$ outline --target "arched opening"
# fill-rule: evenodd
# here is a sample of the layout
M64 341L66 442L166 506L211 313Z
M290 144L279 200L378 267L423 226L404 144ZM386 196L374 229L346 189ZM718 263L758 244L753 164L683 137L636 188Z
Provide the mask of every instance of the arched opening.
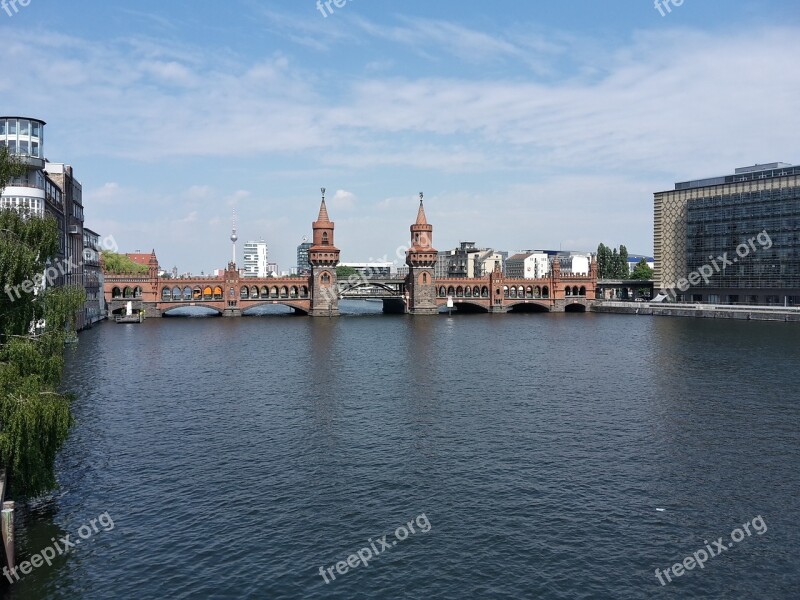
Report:
M125 287L123 291L123 298L127 299L131 299L134 297L134 293L132 288L130 287Z
M586 313L586 308L583 304L577 303L573 303L565 306L565 312L570 313Z
M119 287L115 287L113 288L112 289L112 299L117 299L122 297L122 291Z
M321 283L325 285L326 285L330 284L331 278L329 273L327 272L323 272L321 276Z
M428 275L427 273L423 273L422 276L422 283L423 285L427 285L428 283Z
M450 296L455 296L455 289L453 286L449 286L448 289L447 295Z
M171 293L169 288L165 286L162 290L161 299L163 301L170 301L171 299Z
M573 286L572 291L573 292L572 294L573 296L577 296L579 291L577 286Z
M182 291L179 287L175 287L172 291L172 300L175 301L180 301L182 298Z
M258 286L253 286L250 291L250 297L253 299L258 299L259 295L259 290Z
M484 286L481 290L481 296L484 298L488 298L489 296L489 292L488 287Z
M279 291L276 285L270 288L270 298L275 299L279 298Z
M266 286L262 286L260 290L260 298L263 299L267 299L269 296L269 291L267 287Z
M581 286L579 291L579 295L585 297L586 295L586 288L585 286Z
M142 287L138 286L134 288L134 298L141 298L143 293Z
M192 299L195 300L201 300L202 298L202 292L200 288L199 287L195 287L192 291Z
M289 297L295 299L297 298L299 294L299 290L296 286L292 286L290 289Z
M565 296L569 297L570 296L572 295L572 292L570 287L568 285L565 289Z
M303 298L308 298L308 287L306 286L301 286L300 289L300 297Z
M504 286L503 289L503 297L505 298L509 298L510 294L509 295L509 290L508 286Z
M222 288L218 286L217 285L214 289L214 300L221 300L224 298L224 294Z
M464 291L462 286L458 286L456 290L456 297L464 297Z
M517 288L513 286L510 289L510 298L514 299L517 298Z
M440 297L444 297L448 294L446 292L446 288L444 286L440 286L442 287L439 287L438 296Z
M203 300L212 300L213 298L213 291L211 287L205 287L203 291Z
M541 287L537 285L537 286L534 287L534 297L537 298L541 298L542 294Z
M550 291L548 286L543 286L542 291L542 298L549 298Z
M249 289L247 286L243 286L240 291L240 298L244 300L248 299L249 297Z
M549 312L548 308L534 303L527 303L525 304L518 304L512 307L509 312L516 313L545 313Z
M465 289L465 297L470 298L472 297L472 288L469 286L468 285Z
M183 300L186 301L191 301L192 299L192 289L188 286L183 289Z
M323 232L322 237L322 245L326 246L329 245L329 241L328 234L327 232Z
M480 297L481 293L480 287L476 286L473 289L473 297L477 297L476 298Z
M529 285L526 289L526 298L531 299L533 298L533 288L530 286Z
M286 299L284 298L288 298L289 292L287 287L286 286L282 286L280 292L280 297Z

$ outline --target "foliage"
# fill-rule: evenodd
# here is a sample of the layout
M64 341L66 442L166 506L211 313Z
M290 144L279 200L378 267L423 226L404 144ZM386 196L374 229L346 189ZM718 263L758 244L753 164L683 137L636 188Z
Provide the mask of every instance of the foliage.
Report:
M628 252L624 245L620 245L619 249L608 247L601 243L598 247L597 253L598 271L598 279L629 279Z
M105 251L102 256L105 273L115 274L138 275L149 273L149 266L136 263L126 255Z
M75 286L44 289L29 282L39 282L48 258L55 256L58 245L58 229L55 219L22 215L12 210L0 210L0 462L6 467L12 491L19 496L36 496L56 487L54 461L57 453L66 440L72 419L70 408L71 398L58 392L64 365L64 343L68 335L73 335L76 312L81 309L85 300L84 290Z
M644 280L651 280L653 277L653 269L649 267L649 266L645 258L642 258L637 264L634 269L630 277L631 279Z
M338 266L336 269L337 280L341 281L345 281L350 277L354 275L358 275L357 269L347 266Z
M18 161L14 156L9 153L8 148L4 145L0 145L0 191L2 191L7 185L11 179L24 175L26 171L25 166Z

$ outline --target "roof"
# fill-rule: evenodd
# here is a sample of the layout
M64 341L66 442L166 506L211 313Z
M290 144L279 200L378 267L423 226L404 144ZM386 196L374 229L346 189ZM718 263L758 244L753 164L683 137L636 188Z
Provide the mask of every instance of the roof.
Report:
M330 223L330 221L326 205L325 199L323 198L321 203L320 210L317 222L324 223Z
M522 261L533 255L535 253L520 253L514 255L510 257L506 260L507 263L511 261L518 260Z
M128 253L125 255L134 262L138 264L148 264L150 260L151 254L149 253Z

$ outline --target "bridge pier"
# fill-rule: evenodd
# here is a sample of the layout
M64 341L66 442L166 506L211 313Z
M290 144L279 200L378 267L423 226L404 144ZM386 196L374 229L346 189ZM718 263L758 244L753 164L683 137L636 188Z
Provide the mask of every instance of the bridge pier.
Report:
M237 307L228 307L223 311L222 316L226 318L242 317L242 310Z

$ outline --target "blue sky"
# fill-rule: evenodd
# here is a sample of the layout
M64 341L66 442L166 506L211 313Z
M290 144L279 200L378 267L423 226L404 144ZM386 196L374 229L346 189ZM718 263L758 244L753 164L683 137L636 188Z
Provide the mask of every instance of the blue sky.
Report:
M115 238L123 251L156 249L163 267L196 272L222 267L230 254L230 223L233 207L238 211L240 239L265 239L282 270L294 266L296 245L308 234L319 205L319 187L326 187L344 261L393 259L415 217L417 192L424 190L436 248L447 249L464 239L500 249L559 248L594 250L600 241L641 253L652 252L652 194L682 180L728 173L738 166L775 161L800 163L800 68L800 5L795 1L685 1L662 16L651 0L554 2L421 0L351 0L324 18L314 0L140 1L135 3L35 0L10 16L0 9L0 32L4 41L0 90L0 113L29 115L47 121L45 151L51 161L72 163L83 186L87 225Z

